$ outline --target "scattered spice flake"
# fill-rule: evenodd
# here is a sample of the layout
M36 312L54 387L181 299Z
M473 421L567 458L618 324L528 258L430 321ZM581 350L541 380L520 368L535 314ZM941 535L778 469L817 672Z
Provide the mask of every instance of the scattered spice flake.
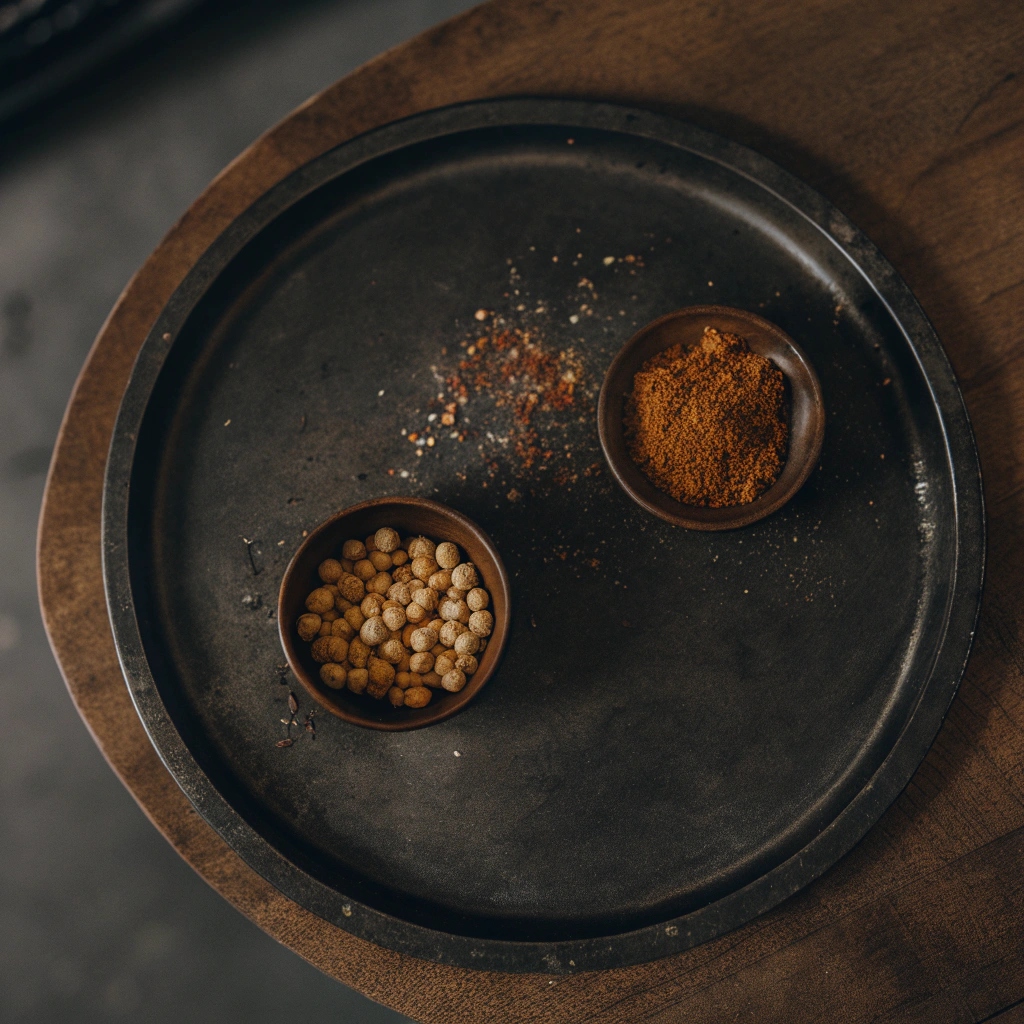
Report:
M296 714L299 708L298 701L293 691L289 691L288 698L288 707L292 715Z
M294 744L294 740L290 738L286 738L280 740L276 742L275 746L278 748L284 748L289 747Z

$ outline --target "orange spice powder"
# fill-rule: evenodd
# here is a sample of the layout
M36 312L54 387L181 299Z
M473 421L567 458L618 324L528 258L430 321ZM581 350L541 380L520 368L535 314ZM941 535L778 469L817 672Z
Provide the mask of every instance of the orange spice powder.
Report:
M657 487L682 503L707 507L723 507L750 503L775 482L784 464L788 441L784 375L771 361L752 352L742 338L707 327L698 346L675 345L651 357L634 376L634 387L626 403L624 423L630 455L647 478Z

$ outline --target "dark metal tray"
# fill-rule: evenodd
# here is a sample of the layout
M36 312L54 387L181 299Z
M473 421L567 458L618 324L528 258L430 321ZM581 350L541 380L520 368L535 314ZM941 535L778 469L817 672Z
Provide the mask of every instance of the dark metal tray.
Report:
M613 967L663 957L740 925L816 878L856 843L906 784L937 732L966 664L981 593L984 531L978 460L956 381L933 331L907 288L871 243L820 196L753 152L670 119L609 105L512 99L440 110L377 130L316 159L254 203L200 259L163 312L140 353L111 442L104 506L104 570L115 638L137 711L169 769L203 816L248 863L298 903L355 934L420 957L485 969L560 972ZM430 496L464 511L493 536L512 577L515 615L504 663L481 696L453 719L416 732L376 733L322 716L316 736L279 749L289 687L273 617L280 577L304 530L354 502L391 492ZM605 367L635 327L672 309L707 301L751 309L783 327L809 355L820 377L829 418L819 468L789 505L755 526L715 535L678 530L642 512L602 470L593 407ZM422 431L482 328L478 308L530 332L574 374L572 404L537 410L527 429L510 406L470 386L455 429L419 451L401 431Z

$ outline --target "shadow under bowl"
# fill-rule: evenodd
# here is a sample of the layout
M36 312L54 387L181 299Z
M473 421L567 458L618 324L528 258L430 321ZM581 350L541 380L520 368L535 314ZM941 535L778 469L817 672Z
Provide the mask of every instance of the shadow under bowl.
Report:
M301 684L320 705L346 721L369 728L391 731L409 730L436 723L456 713L477 695L499 665L508 634L511 612L509 579L496 548L484 531L464 515L435 501L412 497L385 497L364 502L339 512L313 529L294 555L283 577L278 604L279 635L289 666ZM457 694L434 688L431 703L423 708L393 707L386 698L379 700L344 689L335 691L322 683L318 665L311 656L311 643L301 640L296 630L297 619L306 611L305 599L312 590L322 585L317 569L325 558L341 558L341 548L346 539L363 539L386 525L395 528L403 537L423 535L439 543L443 540L454 542L467 560L474 562L483 585L490 595L489 609L494 616L494 627L476 671Z
M825 414L820 385L814 369L796 343L778 327L755 314L732 307L707 305L688 307L670 313L641 328L623 347L608 368L599 398L598 428L601 445L612 474L630 497L649 512L670 523L690 529L710 531L740 528L761 519L780 508L800 489L817 463L824 435ZM624 429L625 402L633 388L634 376L646 361L660 351L677 344L695 346L708 326L743 337L752 351L771 360L785 375L789 418L789 441L786 461L775 483L751 503L715 508L680 503L651 483L630 457Z

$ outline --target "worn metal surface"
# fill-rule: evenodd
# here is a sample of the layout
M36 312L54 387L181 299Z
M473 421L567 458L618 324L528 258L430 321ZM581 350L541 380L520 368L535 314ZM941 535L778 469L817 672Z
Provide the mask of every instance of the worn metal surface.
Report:
M300 170L255 204L202 258L162 315L141 354L118 421L107 474L105 561L115 635L138 708L165 761L199 809L244 858L298 902L357 934L422 957L496 969L568 971L655 959L743 923L821 873L858 839L906 783L937 730L964 667L980 593L983 529L976 455L955 382L934 335L910 294L872 246L820 197L753 153L667 119L598 105L521 100L473 106L416 118L349 143ZM439 386L433 369L474 333L473 310L487 307L577 352L583 368L575 415L551 424L581 470L599 458L588 389L637 323L702 299L755 308L794 337L817 368L830 415L820 469L785 509L746 530L710 537L673 529L645 515L602 475L538 470L482 443L504 413L471 396L466 442L447 438L418 459L400 430L418 426ZM273 593L300 532L344 504L394 491L434 496L468 513L493 536L512 575L515 611L508 652L499 672L471 708L435 728L387 737L331 721L314 743L280 752L273 743L287 689L278 684L276 627L260 595ZM592 315L580 315L580 278L593 283Z

